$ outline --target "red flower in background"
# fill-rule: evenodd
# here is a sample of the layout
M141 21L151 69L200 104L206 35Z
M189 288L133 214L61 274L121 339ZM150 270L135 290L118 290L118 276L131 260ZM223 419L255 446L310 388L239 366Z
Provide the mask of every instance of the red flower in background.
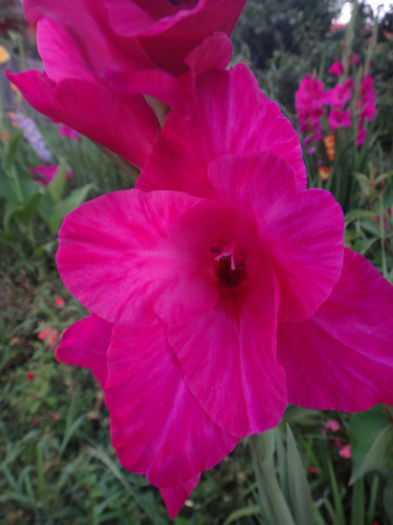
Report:
M55 302L56 306L60 307L60 308L64 306L65 302L63 298L61 297L56 297Z
M59 336L59 332L55 329L52 329L46 328L42 330L41 330L38 335L38 339L45 342L48 346L52 346L55 343Z

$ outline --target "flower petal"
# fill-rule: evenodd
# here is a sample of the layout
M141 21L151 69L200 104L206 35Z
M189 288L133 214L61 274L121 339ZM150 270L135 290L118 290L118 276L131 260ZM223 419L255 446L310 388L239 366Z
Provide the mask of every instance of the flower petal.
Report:
M298 136L289 121L282 114L277 104L271 101L261 92L255 79L246 66L240 64L229 71L214 71L201 76L198 82L195 104L197 108L190 118L185 119L182 112L174 109L169 114L159 139L137 183L137 187L146 191L154 189L170 189L184 191L200 196L215 196L207 181L207 168L209 163L217 157L228 154L249 154L261 151L267 151L281 157L291 165L296 174L299 187L306 187L306 173ZM165 175L170 172L170 177ZM164 164L166 169L162 170Z
M61 341L56 350L56 358L65 363L90 369L102 388L104 388L107 375L107 371L106 352L110 343L113 325L105 321L94 315L91 315L70 326L63 334Z
M78 48L75 41L67 31L63 25L56 21L45 18L40 18L37 24L37 44L40 56L43 60L45 67L45 71L52 80L56 82L68 78L73 78L90 81L94 81L94 75L86 65Z
M275 358L276 332L276 320L279 299L277 295L275 279L271 269L267 266L259 269L262 276L255 284L255 288L239 312L235 313L230 311L225 304L220 304L206 312L192 318L189 323L174 327L169 327L167 331L169 343L178 357L183 371L185 382L202 407L216 422L230 433L240 437L250 434L259 433L277 425L281 418L286 405L285 377L283 369Z
M392 351L393 331L392 315L393 307L393 288L368 261L358 254L346 249L342 275L330 297L311 320L300 323L287 323L279 325L278 336L278 357L286 369L288 388L288 399L290 403L313 409L326 409L353 412L365 410L380 402L393 404L393 355Z
M164 501L168 511L170 519L174 519L177 514L180 510L184 503L191 493L195 488L198 483L200 477L200 473L186 482L173 487L164 488L160 489L162 497Z
M112 338L112 342L107 354L108 364L108 376L105 391L105 399L110 412L112 441L123 467L140 474L144 473L151 483L162 488L184 483L197 473L211 468L232 451L239 440L216 425L202 409L185 385L179 365L167 343L164 326L159 319L129 327L115 325Z
M230 39L223 33L215 33L207 37L186 56L181 71L178 75L156 67L148 69L136 69L128 71L126 75L117 75L108 76L106 80L113 86L116 91L143 94L155 97L169 106L178 108L186 118L195 106L195 84L197 77L212 68L225 69L232 56L232 45Z
M124 37L130 37L135 36L149 38L155 42L157 49L157 41L159 37L164 51L169 55L173 54L176 61L181 54L186 55L200 40L216 31L222 31L230 35L247 0L202 0L185 2L179 6L171 5L171 2L160 2L149 0L143 0L143 2L123 0L105 0L110 22L115 32ZM157 64L162 62L156 59ZM158 48L156 52L160 53Z
M247 215L257 223L260 237L264 245L265 257L270 258L279 280L281 293L280 321L302 320L311 317L330 294L342 271L344 220L341 209L330 193L322 190L299 190L296 186L294 170L282 158L264 152L246 156L233 155L220 158L212 162L209 167L208 181L219 199L230 204L243 215Z
M57 255L57 262L60 274L66 286L90 311L111 322L129 324L155 311L160 318L173 323L184 322L189 316L206 310L216 303L217 293L213 278L207 272L205 261L198 253L199 246L204 242L206 233L226 228L230 211L217 219L217 226L210 222L218 216L216 212L222 205L213 201L203 201L183 193L159 191L146 194L138 190L127 190L106 195L83 204L66 217L59 233L59 249ZM187 213L197 208L202 221L200 234L192 230L195 221L187 228L178 227L187 217ZM205 252L211 258L209 239L207 236Z
M37 110L53 119L64 123L98 143L118 154L138 167L142 167L149 154L159 132L157 121L152 111L142 97L138 95L121 96L114 93L100 84L74 79L66 79L56 83L49 79L46 74L35 70L31 70L24 73L16 74L7 73L8 78L18 87L28 102Z

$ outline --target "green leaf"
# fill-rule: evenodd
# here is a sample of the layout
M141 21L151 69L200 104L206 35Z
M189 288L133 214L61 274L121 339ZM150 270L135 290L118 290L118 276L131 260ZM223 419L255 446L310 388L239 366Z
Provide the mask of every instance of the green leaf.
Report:
M285 421L290 424L298 424L310 426L314 425L321 422L321 412L317 410L311 410L296 406L290 404L286 410L284 416Z
M393 490L393 476L391 476L384 490L383 498L383 502L384 510L391 524L393 524L393 496L392 498Z
M26 201L20 204L16 204L12 202L7 202L4 209L3 222L5 231L8 232L9 230L11 220L15 217L22 219L26 224L30 220L34 213L37 208L41 195L40 193L35 193L30 196Z
M351 221L361 219L366 219L371 220L371 221L375 219L375 213L365 210L358 209L354 209L349 212L345 215L345 221L348 225Z
M297 448L295 440L289 425L287 425L287 464L289 493L291 506L296 523L304 525L314 525L313 512L313 505L307 479L304 470L302 461Z
M259 506L255 505L249 505L251 506L244 507L233 512L230 515L226 520L223 525L228 525L231 523L235 522L237 520L248 516L252 516L260 514L260 511Z
M364 479L361 478L354 484L352 492L351 505L351 525L364 525L366 513L365 512L365 496Z
M133 498L134 500L140 507L151 519L154 525L164 525L164 521L158 514L154 507L149 502L147 498L143 496L130 485L127 479L116 463L114 463L111 459L100 447L94 448L90 446L84 447L85 452L101 461L112 473L120 482Z
M76 189L67 197L56 204L52 209L52 210L46 218L48 224L52 233L56 233L61 223L65 216L79 206L83 202L85 201L88 194L92 186L90 183L86 185Z
M19 131L15 134L14 134L10 141L7 142L7 144L4 156L5 166L13 164L18 153L19 144L22 137L22 132Z
M253 465L256 474L261 504L261 513L266 516L269 524L274 525L279 523L281 525L296 525L293 519L287 503L278 483L275 471L273 458L275 447L275 429L265 432L258 436L250 436L250 442Z
M352 447L352 458L354 470L350 480L350 484L354 483L367 473L373 470L378 470L384 467L388 461L390 457L393 444L393 426L381 405L380 405L368 411L353 415L349 427L349 431Z
M360 222L361 228L365 231L371 234L371 235L375 235L379 236L379 231L377 227L372 221L364 219L363 218Z
M12 179L6 174L1 174L0 179L0 197L2 197L8 201L11 201L17 203L18 199L15 191L12 185Z
M59 167L54 177L47 186L46 190L51 199L53 203L57 203L61 198L63 194L66 182L66 177L67 167L64 161L62 160L59 165Z

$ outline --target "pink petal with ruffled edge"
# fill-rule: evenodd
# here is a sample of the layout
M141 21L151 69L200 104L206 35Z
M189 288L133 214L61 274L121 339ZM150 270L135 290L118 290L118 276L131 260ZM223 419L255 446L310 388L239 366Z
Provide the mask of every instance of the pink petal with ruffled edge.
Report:
M114 31L119 35L126 37L140 36L145 34L153 24L157 23L162 18L170 18L169 23L175 23L174 16L182 7L176 5L169 1L159 2L152 0L143 0L140 2L133 0L104 0L104 3L110 23ZM191 8L186 5L185 9Z
M94 315L91 315L75 323L66 330L62 336L61 341L56 350L56 358L60 361L70 364L90 369L102 388L105 386L107 375L107 369L106 352L110 343L113 325L105 321Z
M226 231L233 220L233 211L219 202L201 200L186 194L162 191L144 193L138 190L128 190L103 196L83 204L67 216L59 232L58 268L64 283L75 296L90 310L108 321L129 324L153 311L163 320L173 323L183 322L192 315L210 309L217 302L217 292L210 248L221 233ZM201 219L188 228L181 227L182 221L189 222L188 215L192 211Z
M365 410L380 402L393 404L393 355L392 351L393 331L392 315L393 307L393 288L365 258L345 248L344 270L341 277L330 297L311 320L301 323L290 323L279 325L278 356L285 368L287 377L289 403L312 409L326 409L353 412Z
M177 514L180 510L186 500L194 489L198 483L200 476L199 474L187 481L187 482L177 486L168 488L162 488L160 491L168 511L170 519L174 519Z
M158 141L137 183L137 187L146 191L157 189L168 189L184 191L200 196L215 196L207 181L207 172L208 164L217 157L229 154L249 154L261 151L266 151L281 157L294 169L299 187L306 187L306 173L298 136L289 121L282 115L278 106L262 94L254 77L247 67L241 64L228 71L222 72L210 72L201 76L198 82L195 104L196 109L191 118L185 119L183 114L175 109L170 112Z
M239 437L264 431L277 425L282 417L286 404L285 377L283 369L275 359L276 341L276 321L279 298L277 294L277 288L271 267L260 265L260 279L252 279L249 285L254 288L249 290L245 299L236 305L236 289L228 290L229 297L223 296L217 306L207 312L194 317L190 323L168 328L168 340L179 360L183 371L185 382L204 410L221 426L229 432Z
M175 60L179 63L179 58L184 56L204 38L216 31L222 31L229 35L232 31L239 16L247 0L200 0L186 3L176 6L168 2L152 2L148 0L139 1L117 0L105 0L110 22L114 31L124 37L130 37L137 36L143 39L144 47L149 41L156 44L160 43L163 50L170 57L161 57L162 54L158 48L154 53L159 53L160 58L155 57L155 62L162 65L162 61Z
M296 188L295 174L291 167L281 158L267 153L259 153L249 156L226 156L212 162L209 167L208 180L218 198L231 205L255 221L258 226L259 236L263 243L264 257L269 258L279 280L281 297L280 320L300 320L310 318L330 294L341 273L343 257L343 239L344 221L341 209L330 193L322 190L300 190Z
M179 365L167 343L164 326L159 320L143 322L129 327L115 325L113 332L112 341L107 353L108 373L105 391L105 401L110 411L111 433L113 445L123 466L127 469L140 474L144 473L151 483L161 488L174 486L185 482L196 474L211 468L224 458L236 445L239 440L226 432L212 421L199 405L185 385Z
M46 74L35 70L19 74L12 74L7 71L7 76L18 88L29 103L36 109L53 119L66 124L139 167L143 165L154 144L159 132L158 123L152 111L140 95L130 96L120 96L101 85L75 79L66 79L56 83L49 79Z

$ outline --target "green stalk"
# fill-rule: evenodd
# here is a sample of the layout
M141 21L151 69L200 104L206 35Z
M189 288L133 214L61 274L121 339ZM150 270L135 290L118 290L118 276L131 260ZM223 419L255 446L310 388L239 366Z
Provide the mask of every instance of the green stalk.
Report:
M352 47L355 33L355 26L358 12L359 8L358 0L353 0L353 7L350 21L347 27L346 36L346 46L344 46L343 56L342 60L345 70L348 71L349 60L349 56L352 51Z
M387 266L386 262L385 243L385 235L384 212L383 199L383 195L381 195L380 202L380 236L381 246L382 268L382 272L384 277L387 278L388 276Z
M277 480L273 459L275 447L274 442L274 430L270 430L258 436L250 436L250 445L252 462L257 481L258 490L261 503L261 508L262 514L266 516L270 525L295 525L294 521Z
M4 133L5 129L4 120L4 115L3 96L3 92L2 83L0 80L0 132L3 137L3 141L4 139Z

